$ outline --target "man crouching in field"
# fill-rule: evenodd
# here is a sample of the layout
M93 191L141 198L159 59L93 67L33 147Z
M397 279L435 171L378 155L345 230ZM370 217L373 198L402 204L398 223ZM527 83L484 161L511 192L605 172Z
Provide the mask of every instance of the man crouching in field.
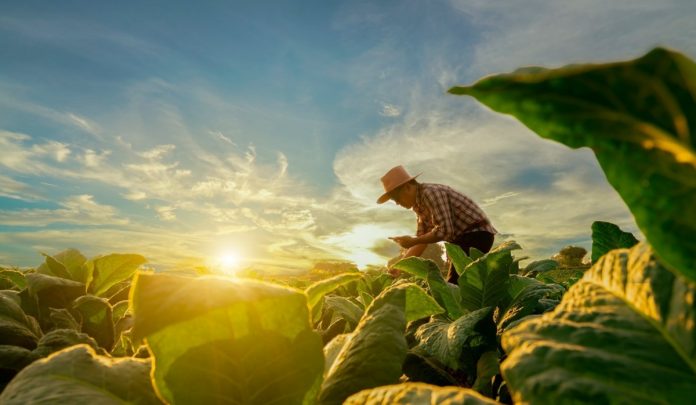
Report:
M407 209L411 209L417 214L417 236L405 236L389 237L406 250L401 257L421 256L428 244L445 241L459 245L468 254L472 246L485 254L491 249L496 231L481 208L468 197L445 185L425 183L417 183L416 178L421 174L411 177L402 166L396 166L387 172L381 179L385 192L378 198L377 203L381 204L391 199L397 204ZM458 274L451 263L446 281L457 284Z

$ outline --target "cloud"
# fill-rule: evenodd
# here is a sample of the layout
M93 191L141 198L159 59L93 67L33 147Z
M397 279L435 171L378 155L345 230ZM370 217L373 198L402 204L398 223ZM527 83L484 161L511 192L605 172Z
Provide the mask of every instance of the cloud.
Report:
M29 201L33 201L41 199L39 195L33 191L33 188L27 184L15 180L9 177L0 174L0 196L20 200Z
M209 131L210 134L214 136L218 139L222 140L224 142L229 144L233 146L237 146L236 145L231 139L226 136L220 131Z
M67 128L77 128L82 132L92 134L95 138L100 139L100 135L101 129L94 121L73 112L66 112L58 110L39 104L27 101L17 97L14 91L7 91L2 88L5 86L0 86L0 105L7 111L28 113L40 118L60 125Z
M162 145L159 145L147 151L143 152L139 152L138 155L146 159L153 160L161 160L165 156L171 152L176 149L176 146L172 144L166 144Z
M122 195L125 199L133 201L138 201L147 198L147 194L145 192L141 191L133 191L135 192L130 192Z
M112 151L106 150L99 152L89 149L87 149L82 156L82 161L85 167L90 168L95 168L101 166L111 153Z
M396 106L391 104L386 103L382 103L382 110L380 111L380 115L388 117L397 117L401 115L401 113L400 109Z
M8 210L0 210L0 224L7 226L15 226L44 227L48 225L57 223L66 224L89 225L125 225L129 223L128 219L121 218L117 209L113 206L100 204L95 201L93 195L83 194L68 197L58 204L61 208L53 209L34 209Z
M100 130L98 126L93 122L85 117L80 116L76 114L68 112L66 115L71 121L86 132L93 134L98 134Z
M56 141L47 141L40 143L34 143L27 145L33 138L25 134L0 130L0 148L3 152L0 156L0 164L13 171L24 173L38 174L50 171L51 162L45 162L45 157L58 163L64 163L72 152L66 144Z
M618 60L639 56L652 47L659 45L676 47L688 53L696 54L696 45L687 39L696 35L696 28L692 22L696 7L691 0L669 0L658 2L650 0L620 0L609 2L598 0L584 0L572 2L558 2L547 0L501 1L496 2L461 0L451 0L453 7L465 15L480 33L482 40L476 43L473 63L468 68L470 74L478 76L513 70L520 66L533 65L557 66L578 62Z
M159 207L155 207L155 211L156 211L159 218L164 221L174 221L176 218L175 211L176 207L172 206L157 206Z

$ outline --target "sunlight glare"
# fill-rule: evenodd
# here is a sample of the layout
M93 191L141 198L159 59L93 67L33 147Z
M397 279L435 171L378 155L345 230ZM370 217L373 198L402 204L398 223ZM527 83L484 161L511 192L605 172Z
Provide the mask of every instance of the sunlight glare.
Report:
M223 273L228 274L233 274L237 271L241 261L240 255L236 252L230 251L226 251L218 256L217 264L219 268Z

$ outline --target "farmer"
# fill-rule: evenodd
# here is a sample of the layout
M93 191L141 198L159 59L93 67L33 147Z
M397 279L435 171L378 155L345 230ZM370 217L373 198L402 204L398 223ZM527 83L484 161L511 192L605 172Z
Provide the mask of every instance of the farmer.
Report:
M417 229L416 236L400 236L389 237L406 250L401 257L420 256L428 244L445 241L459 245L467 253L473 247L484 253L489 252L497 232L482 209L468 197L445 185L416 182L416 176L410 176L403 166L396 166L387 172L381 179L385 192L378 198L377 203L381 204L391 199L397 204L407 209L412 209L417 215ZM459 276L451 262L446 281L456 284Z

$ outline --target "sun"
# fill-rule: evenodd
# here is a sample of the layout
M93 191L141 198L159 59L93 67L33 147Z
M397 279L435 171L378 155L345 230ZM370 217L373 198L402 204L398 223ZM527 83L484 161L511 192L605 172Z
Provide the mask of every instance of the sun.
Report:
M218 256L216 263L219 268L223 273L230 274L234 274L238 269L242 260L240 256L237 252L231 251L225 251Z

